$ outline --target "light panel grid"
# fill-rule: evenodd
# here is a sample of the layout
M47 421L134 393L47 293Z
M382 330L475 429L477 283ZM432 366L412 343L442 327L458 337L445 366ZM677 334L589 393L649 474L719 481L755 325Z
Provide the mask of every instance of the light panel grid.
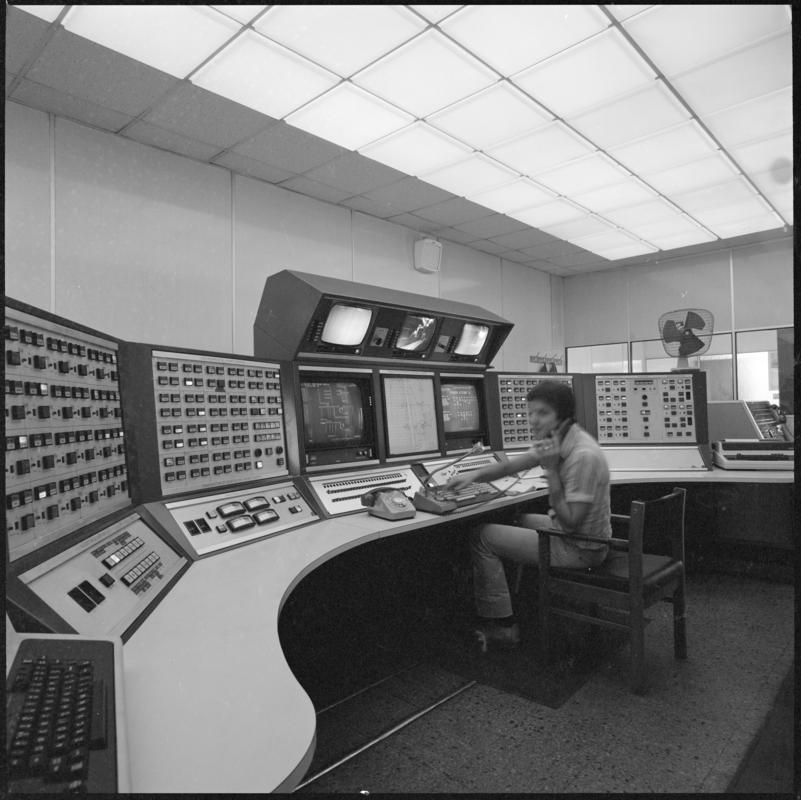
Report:
M491 188L510 184L519 177L517 173L480 153L476 153L465 160L421 176L425 181L462 197Z
M513 182L503 186L466 196L472 201L501 213L506 213L517 210L529 208L551 202L556 199L556 195L526 178L519 178Z

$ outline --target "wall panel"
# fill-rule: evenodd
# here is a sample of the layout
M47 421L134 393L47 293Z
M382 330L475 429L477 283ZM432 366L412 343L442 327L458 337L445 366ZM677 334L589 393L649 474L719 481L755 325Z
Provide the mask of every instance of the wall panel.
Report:
M793 294L790 289L793 284L793 251L791 238L757 246L733 249L733 290L735 322L738 329L774 326L792 326L794 318Z
M564 291L564 326L566 346L619 342L628 340L628 316L627 279L624 272L617 270L565 278L563 283Z

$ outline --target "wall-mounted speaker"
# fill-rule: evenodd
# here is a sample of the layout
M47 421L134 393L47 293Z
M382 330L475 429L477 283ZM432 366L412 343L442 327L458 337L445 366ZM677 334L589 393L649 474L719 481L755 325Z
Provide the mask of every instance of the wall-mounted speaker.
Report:
M414 245L414 268L418 271L426 273L435 273L439 271L441 262L442 250L442 243L436 240L428 238L424 238L416 241Z

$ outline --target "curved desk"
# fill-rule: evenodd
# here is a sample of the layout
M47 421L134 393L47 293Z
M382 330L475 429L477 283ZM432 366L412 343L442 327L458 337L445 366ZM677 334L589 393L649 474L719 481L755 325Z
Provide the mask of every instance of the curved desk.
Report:
M361 514L322 521L195 562L124 646L124 661L129 753L132 791L138 793L224 793L289 791L301 781L315 753L315 708L286 663L278 638L278 619L284 600L305 575L336 555L364 543L441 523L445 518L419 512L414 519L391 522ZM613 473L612 483L751 482L792 483L793 472L750 472L717 470L700 473ZM548 492L541 490L501 499L446 515L449 521L543 497Z

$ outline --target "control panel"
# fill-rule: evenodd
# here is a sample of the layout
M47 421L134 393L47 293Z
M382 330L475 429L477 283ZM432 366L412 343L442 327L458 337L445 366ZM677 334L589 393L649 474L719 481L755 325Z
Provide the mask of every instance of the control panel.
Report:
M138 502L189 492L205 491L235 484L268 479L288 475L279 365L251 359L187 351L163 351L144 345L121 343L121 372L130 454L133 499Z
M421 482L409 465L398 465L391 467L360 470L356 472L345 472L333 474L306 477L310 489L326 516L330 517L357 512L367 512L361 502L361 497L366 493L381 487L397 489L410 497L421 488Z
M133 513L104 528L82 541L19 575L19 580L51 608L76 633L96 635L119 635L126 639L126 632L141 614L156 600L189 564L188 560L164 540L138 514Z
M499 449L511 449L528 447L531 442L531 434L528 421L527 402L527 394L535 386L543 381L556 381L573 387L573 375L542 373L488 373L486 378L488 386L488 391L492 390L493 396L496 392L499 409L496 415L500 421L500 436Z
M297 489L291 479L265 486L180 500L147 504L144 509L194 557L200 557L312 523L319 519L318 515Z
M695 388L693 378L690 374L673 373L669 374L595 375L595 395L597 414L597 438L600 444L627 444L634 443L663 444L667 443L688 444L698 442Z
M6 524L11 562L130 504L118 369L118 342L34 309L6 303L4 327L5 358Z

